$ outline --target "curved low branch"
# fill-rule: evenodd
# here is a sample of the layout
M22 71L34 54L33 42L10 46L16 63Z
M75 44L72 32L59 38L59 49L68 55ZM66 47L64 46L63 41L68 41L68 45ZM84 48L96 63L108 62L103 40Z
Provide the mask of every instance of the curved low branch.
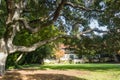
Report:
M61 35L53 37L43 41L40 41L36 43L31 46L28 47L24 46L18 46L12 45L11 52L12 53L17 51L26 52L30 52L35 50L39 47L43 45L56 40L60 38L79 38L75 35L68 35L64 34L66 35ZM83 32L80 32L79 35L80 36L84 34L91 33L89 32L95 31L102 32L106 32L108 31L103 31L95 29L90 29Z
M85 7L86 6L76 5L70 2L67 2L64 4L70 6L74 8L78 8L82 10L88 11L92 11L103 12L102 10L96 9L87 8Z
M28 52L34 51L35 50L39 47L50 42L57 40L59 38L65 37L63 36L65 35L61 35L59 36L53 37L49 39L42 41L40 41L36 43L31 46L27 47L23 46L14 46L16 45L12 46L15 48L15 51Z
M80 33L82 36L82 34L86 34L94 31L100 33L107 33L109 31L105 31L97 29L89 29Z
M77 33L76 36L78 37L84 34L86 34L96 31L94 32L103 33L109 33L109 31L105 31L97 29L88 29L88 30L81 32Z

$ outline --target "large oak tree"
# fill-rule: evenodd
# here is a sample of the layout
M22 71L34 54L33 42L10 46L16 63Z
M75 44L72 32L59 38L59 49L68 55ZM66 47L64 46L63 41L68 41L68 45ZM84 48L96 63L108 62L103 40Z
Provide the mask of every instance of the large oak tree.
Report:
M120 1L114 0L0 0L0 18L1 16L0 23L0 33L1 37L0 42L0 74L2 75L4 72L6 59L8 55L17 51L26 52L30 52L35 50L39 47L47 43L55 40L62 37L62 38L73 37L77 37L77 38L81 35L82 35L96 31L100 33L102 32L105 33L111 33L111 29L119 32L118 26L119 28L120 12L120 6L119 8ZM60 35L54 36L48 39L38 41L28 46L22 45L18 45L14 44L15 40L14 39L17 35L17 33L22 31L23 30L28 31L30 35L31 34L33 35L37 33L42 29L46 27L49 27L54 24L60 31L63 31L70 35ZM91 19L95 19L98 20L99 24L103 26L109 26L108 30L106 31L102 31L98 29L91 29L88 24L89 24ZM113 4L117 4L115 5L113 7Z

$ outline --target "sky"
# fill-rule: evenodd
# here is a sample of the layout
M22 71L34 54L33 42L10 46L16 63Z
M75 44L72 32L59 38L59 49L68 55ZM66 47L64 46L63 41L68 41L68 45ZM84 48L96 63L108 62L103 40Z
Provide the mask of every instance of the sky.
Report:
M101 26L99 25L97 20L93 19L91 19L90 22L89 27L90 25L91 29L98 28L100 30L105 31L109 30L107 28L107 26ZM102 35L104 34L102 33L93 32L97 35L103 36Z

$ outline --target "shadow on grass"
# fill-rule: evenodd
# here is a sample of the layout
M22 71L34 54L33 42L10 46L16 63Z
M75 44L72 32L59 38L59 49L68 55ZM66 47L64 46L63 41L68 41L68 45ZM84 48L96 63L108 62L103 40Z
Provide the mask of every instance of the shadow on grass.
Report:
M7 72L2 78L2 80L22 80L21 74L17 72Z
M69 76L61 74L33 74L21 75L20 73L16 72L8 72L3 76L2 80L87 80L83 78L78 78L73 76Z
M86 80L86 79L74 77L75 76L69 76L61 74L37 74L33 75L27 75L28 79L29 80Z

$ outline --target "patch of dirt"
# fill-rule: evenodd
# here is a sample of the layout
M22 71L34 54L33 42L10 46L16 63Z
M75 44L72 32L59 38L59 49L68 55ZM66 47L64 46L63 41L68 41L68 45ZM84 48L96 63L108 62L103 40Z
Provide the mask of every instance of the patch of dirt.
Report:
M85 80L87 79L77 78L83 75L88 75L91 73L87 71L83 71L71 70L13 70L11 71L7 71L4 76L0 78L0 80Z

